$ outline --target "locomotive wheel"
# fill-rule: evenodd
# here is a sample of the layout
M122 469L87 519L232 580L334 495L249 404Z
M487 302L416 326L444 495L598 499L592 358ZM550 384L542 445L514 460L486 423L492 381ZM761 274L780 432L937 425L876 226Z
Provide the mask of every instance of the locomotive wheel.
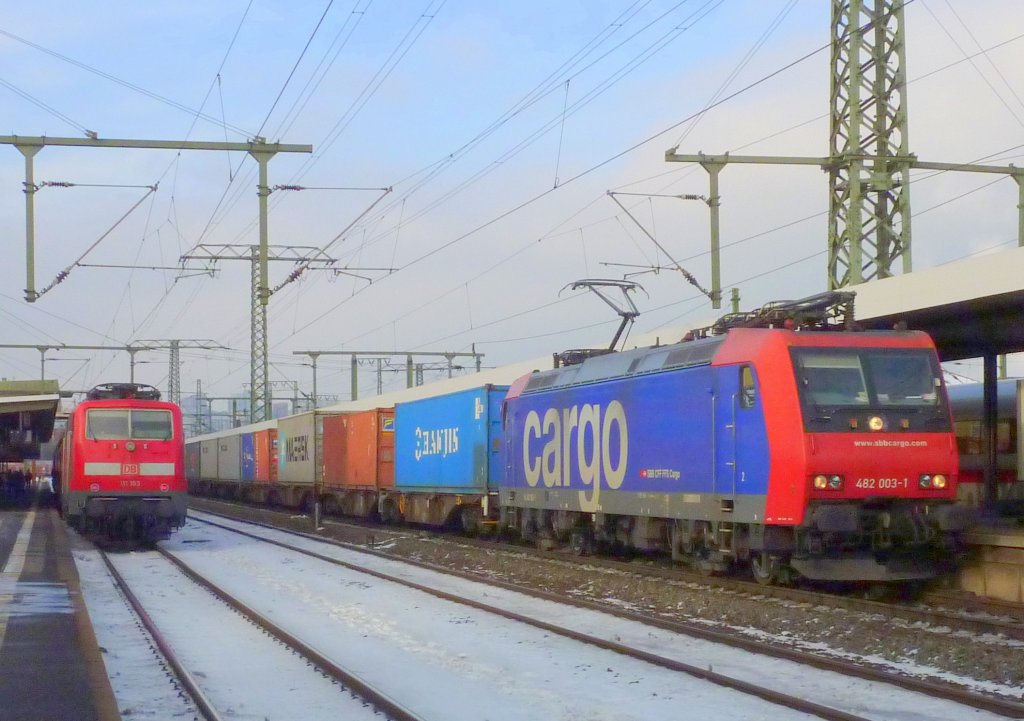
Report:
M751 567L752 573L756 581L762 585L773 585L779 582L779 564L778 559L772 557L763 552L751 556Z
M693 567L702 577L710 577L718 575L719 569L712 559L712 551L706 546L702 544L696 547L692 557Z
M584 527L577 527L572 529L570 536L570 547L574 555L579 556L588 556L594 553L594 539L593 532L590 528Z

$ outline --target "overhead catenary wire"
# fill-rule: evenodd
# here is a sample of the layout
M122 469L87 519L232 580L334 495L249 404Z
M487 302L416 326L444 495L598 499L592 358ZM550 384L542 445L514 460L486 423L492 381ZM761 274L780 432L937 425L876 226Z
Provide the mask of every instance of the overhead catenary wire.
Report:
M815 217L825 214L823 213L818 213L811 216L807 216L807 218L801 219L797 221L793 221L792 225L798 222L802 222L807 219L810 219L811 217ZM937 72L942 69L940 69L933 72L928 74L934 74L934 72ZM1003 41L1005 42L1000 44L1004 44L1007 42L1012 42L1010 41ZM950 65L954 65L957 63L954 63ZM948 67L950 66L945 66ZM761 234L756 234L759 235ZM958 62L960 62L959 60ZM791 225L790 223L789 225ZM402 317L404 317L403 315ZM306 327L308 327L307 325ZM390 321L389 322L390 324Z
M637 142L578 173L557 188L549 188L534 195L526 200L429 251L427 251L410 261L397 272L412 267L441 252L531 205L543 198L586 176L681 126L697 115L695 113ZM829 43L805 54L715 102L711 107L716 107L764 83L789 69L794 67L829 48ZM302 331L338 309L348 299L344 299L310 321L298 330ZM286 338L277 343L283 342Z
M0 84L50 114L78 130L88 137L95 137L96 134L85 126L59 111L8 81L0 77Z
M37 297L42 296L54 287L65 280L76 265L82 260L116 229L118 225L126 219L148 197L157 190L157 185L149 186L149 190L105 232L84 251L75 261L60 272L52 282L37 293Z
M417 238L415 234L411 236L406 235L408 228L405 230L401 230L402 245L403 255L410 255L410 248L417 247L421 240L422 239ZM509 243L506 239L502 244L502 246L498 248L498 252L491 256L487 258L488 262L494 258L505 254L503 251L507 249L511 250L511 248L515 241L522 240L526 240L521 238ZM365 226L369 225L369 222L365 221L360 228L355 228L353 232L352 237L349 241L346 242L346 248L347 248L358 243L359 239L355 232L364 230ZM412 203L410 203L407 210L403 212L404 218L408 218L413 215L413 213L415 210L415 205ZM388 236L388 241L391 241L393 237L393 239L397 239L398 235L398 228L395 228L394 232ZM284 110L285 101L284 103L284 99L279 105L278 111L275 112L279 114ZM370 232L364 232L364 236L369 239L372 239L374 236L374 232L372 231ZM446 279L454 282L458 282L462 283L465 279L457 279L453 278L451 279ZM293 80L293 88L298 86L297 80L299 79L299 76L296 76L296 80ZM244 306L240 300L239 307L239 312L241 312ZM422 250L429 250L429 246L425 246L420 248ZM393 221L394 217L393 215L388 221L386 225ZM574 234L578 234L578 230L574 229L570 231ZM166 237L167 227L169 226L165 226L163 231ZM459 272L458 274L462 274L467 275L472 273ZM183 214L181 219L187 221L187 219ZM659 227L664 227L663 223L659 223ZM406 240L407 238L411 239L407 245ZM132 294L135 294L137 299L137 294L134 289ZM575 87L573 83L573 95L574 93ZM163 323L163 317L161 317L160 322ZM588 235L588 240L591 240L589 233ZM407 199L402 199L403 204ZM296 309L302 306L296 305ZM176 296L176 298L180 298L183 296ZM414 246L414 240L417 245L417 246ZM138 284L136 284L136 291L138 287ZM186 289L178 289L178 291L184 290ZM572 210L572 208L568 208L567 210ZM165 307L165 311L166 310L170 309ZM394 194L391 198L395 198ZM379 210L382 206L378 206ZM184 227L181 229L186 231ZM395 263L391 263L392 267ZM184 207L182 203L182 210ZM386 227L383 224L382 227ZM453 236L449 236L450 239ZM415 228L418 230L420 228ZM576 251L579 253L579 250ZM536 243L536 239L534 242ZM175 302L175 306L177 305Z
M126 88L186 113L195 115L216 125L220 126L221 122L217 119L188 107L178 102L160 95L79 61L21 37L0 28L0 34L11 39L72 65L122 86ZM244 137L253 137L252 133L233 125L226 125L228 129Z
M669 32L663 34L652 44L636 55L609 78L605 79L597 88L598 95L641 64L652 57L656 52L665 47L666 43L692 27L720 5L722 0L707 0L704 4L688 15L684 22L677 23ZM496 161L426 208L407 220L406 224L411 223L427 212L434 209L491 171L500 164L517 154L555 127L557 118L547 122L540 130L536 131L524 141L515 146ZM573 104L573 112L577 111L596 97L595 90L591 92L581 100ZM683 0L642 28L649 29L656 21L665 17L673 10L684 4L688 0ZM378 239L390 232L388 228ZM629 38L637 36L642 31L638 31ZM625 41L615 47L621 47ZM404 195L408 197L410 190Z

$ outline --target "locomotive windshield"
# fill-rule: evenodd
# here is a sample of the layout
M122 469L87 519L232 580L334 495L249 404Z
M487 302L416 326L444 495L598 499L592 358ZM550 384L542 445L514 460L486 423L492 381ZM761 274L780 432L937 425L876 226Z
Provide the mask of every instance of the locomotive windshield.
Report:
M87 412L86 427L86 438L97 440L169 440L173 438L173 423L170 411L160 410L113 409L92 409Z
M842 348L793 348L792 353L799 390L809 427L825 430L822 426L837 420L836 430L854 428L844 421L863 409L881 412L889 411L908 417L906 429L939 430L938 425L949 425L942 394L940 370L932 352L927 350L860 349Z

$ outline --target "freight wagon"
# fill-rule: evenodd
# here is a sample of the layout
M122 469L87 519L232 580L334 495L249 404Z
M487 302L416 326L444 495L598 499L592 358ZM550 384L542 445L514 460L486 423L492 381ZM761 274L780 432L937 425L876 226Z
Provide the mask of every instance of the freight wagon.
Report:
M395 404L396 437L395 486L381 491L380 512L384 521L403 519L414 522L435 525L457 524L467 531L476 531L483 521L494 521L497 517L496 501L502 474L502 456L501 405L509 386L488 385L444 395Z
M237 429L191 438L186 445L185 465L190 494L266 503L277 477L277 421L268 421Z
M508 385L489 385L399 404L394 409L382 408L359 412L315 411L189 440L192 463L191 489L198 494L310 510L318 499L326 513L437 525L454 524L475 531L483 521L496 522L498 514L496 502L502 470L500 410ZM266 463L268 442L277 461L272 475L260 471Z
M372 409L367 411L348 413L325 417L322 424L323 442L323 487L321 496L325 513L364 517L376 516L379 512L380 492L390 492L394 486L394 472L395 426L393 409Z

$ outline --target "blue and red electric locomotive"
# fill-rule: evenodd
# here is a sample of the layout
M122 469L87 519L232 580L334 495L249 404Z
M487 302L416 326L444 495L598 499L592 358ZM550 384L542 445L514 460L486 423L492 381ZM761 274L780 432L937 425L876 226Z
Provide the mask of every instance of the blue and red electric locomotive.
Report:
M774 304L752 314L729 316L683 343L591 357L578 364L530 374L511 386L504 411L507 465L499 496L504 525L518 528L524 536L565 541L583 552L600 543L671 552L709 571L747 562L762 583L795 573L807 579L879 582L931 578L954 557L958 534L971 521L962 506L954 505L959 458L937 354L928 335L918 332L847 332L836 326L839 311L852 301L852 294L825 294L801 302Z
M130 383L111 383L95 386L69 415L66 432L58 446L54 460L54 484L62 514L69 524L84 534L97 535L111 539L149 542L169 537L172 530L184 524L187 510L187 485L184 472L184 436L180 409L176 404L160 401L160 392L152 386Z

